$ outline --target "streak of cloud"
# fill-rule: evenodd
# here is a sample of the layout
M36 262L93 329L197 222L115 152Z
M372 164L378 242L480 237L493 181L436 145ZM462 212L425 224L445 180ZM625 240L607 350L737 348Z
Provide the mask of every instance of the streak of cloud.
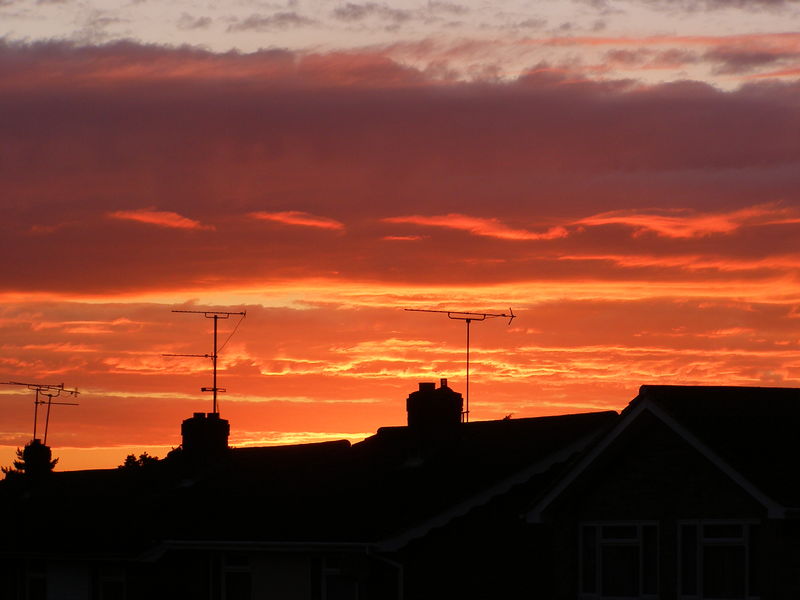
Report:
M315 23L313 19L306 17L295 12L278 12L278 13L267 15L254 14L242 20L228 26L227 31L232 32L250 31L265 32L282 30L294 28L306 27Z
M169 211L161 211L150 209L136 209L134 210L121 210L110 212L107 216L112 219L127 220L162 227L178 229L197 230L213 230L216 228L211 225L204 225L197 221L183 216L175 212Z
M592 226L607 225L624 225L634 228L637 236L647 232L653 232L661 236L678 239L700 237L718 234L730 234L747 225L760 224L787 224L800 222L796 211L774 205L763 205L745 208L725 213L700 214L689 211L649 211L614 211L600 214L578 220L577 224Z
M318 216L300 211L282 211L276 212L258 211L249 214L249 216L258 220L270 221L283 224L341 231L345 228L344 224L332 218Z
M565 237L569 234L564 227L553 227L544 232L535 232L524 229L516 229L503 224L499 219L491 218L481 218L455 213L432 216L414 215L383 218L383 221L388 223L407 224L448 228L467 232L476 235L506 240L524 241L539 240L550 240Z

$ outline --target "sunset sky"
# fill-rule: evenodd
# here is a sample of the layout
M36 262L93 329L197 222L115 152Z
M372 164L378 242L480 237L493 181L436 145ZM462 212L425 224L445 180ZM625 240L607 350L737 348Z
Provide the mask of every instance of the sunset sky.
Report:
M405 398L420 382L447 377L455 390L464 392L464 324L436 314L405 312L403 307L517 313L517 320L493 319L472 325L471 407L473 421L623 408L642 384L799 385L800 371L800 2L793 0L572 0L345 2L318 0L210 2L190 0L0 0L0 380L60 384L80 390L77 407L53 407L49 441L62 469L114 467L130 452L162 455L180 442L180 422L196 411L210 411L210 360L161 357L165 353L210 353L212 321L170 310L248 311L220 355L221 414L231 422L233 446L365 437L381 426L405 424ZM24 388L1 385L0 465L7 465L32 435L33 394ZM221 343L232 333L239 317L220 322Z

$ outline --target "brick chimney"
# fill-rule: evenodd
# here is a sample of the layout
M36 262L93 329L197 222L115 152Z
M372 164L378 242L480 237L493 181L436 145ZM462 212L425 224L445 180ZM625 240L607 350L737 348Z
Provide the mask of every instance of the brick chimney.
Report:
M209 458L221 455L228 449L228 439L230 431L229 421L220 418L219 413L211 413L195 412L192 418L184 420L181 427L182 439L182 448L187 454L201 458Z
M454 391L448 387L446 379L441 379L439 388L432 382L420 382L418 390L409 395L407 401L408 427L426 436L434 436L455 430L460 425L463 408L463 399L461 394Z

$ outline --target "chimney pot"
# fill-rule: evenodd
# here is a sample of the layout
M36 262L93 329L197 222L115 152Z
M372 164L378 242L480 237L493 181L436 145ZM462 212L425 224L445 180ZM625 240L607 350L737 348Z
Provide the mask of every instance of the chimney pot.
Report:
M447 378L441 378L440 381L440 388L447 388L448 386L448 382Z

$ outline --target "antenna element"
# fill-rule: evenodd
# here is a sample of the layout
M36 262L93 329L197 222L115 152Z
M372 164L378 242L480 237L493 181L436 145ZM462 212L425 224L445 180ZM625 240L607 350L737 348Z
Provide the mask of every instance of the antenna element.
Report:
M201 391L206 392L212 392L212 412L217 414L217 396L218 392L226 392L226 388L221 388L217 386L217 369L218 351L222 348L218 348L218 321L221 319L227 319L232 315L240 315L243 319L246 315L246 311L238 312L214 311L176 310L170 312L178 313L201 314L206 318L213 319L213 354L162 354L162 356L169 357L188 357L211 358L213 366L213 383L211 387L201 387ZM238 322L236 326L238 329Z
M469 416L470 412L469 405L470 339L470 325L472 321L483 321L489 318L508 318L509 326L516 316L511 308L509 308L509 313L485 313L461 311L405 308L404 311L413 312L419 312L440 313L447 314L449 319L458 320L463 320L466 325L466 396L465 409L462 415L462 422L469 422Z
M48 384L26 383L10 381L6 382L0 382L0 384L7 385L23 386L35 392L34 407L33 439L36 440L38 421L38 408L40 404L47 404L45 428L43 440L43 444L47 445L47 440L49 425L51 405L62 405L77 406L79 403L69 402L53 402L53 398L59 397L63 393L73 396L77 396L80 392L76 389L72 390L65 388L64 383L58 384ZM47 400L40 399L40 396L46 396Z

